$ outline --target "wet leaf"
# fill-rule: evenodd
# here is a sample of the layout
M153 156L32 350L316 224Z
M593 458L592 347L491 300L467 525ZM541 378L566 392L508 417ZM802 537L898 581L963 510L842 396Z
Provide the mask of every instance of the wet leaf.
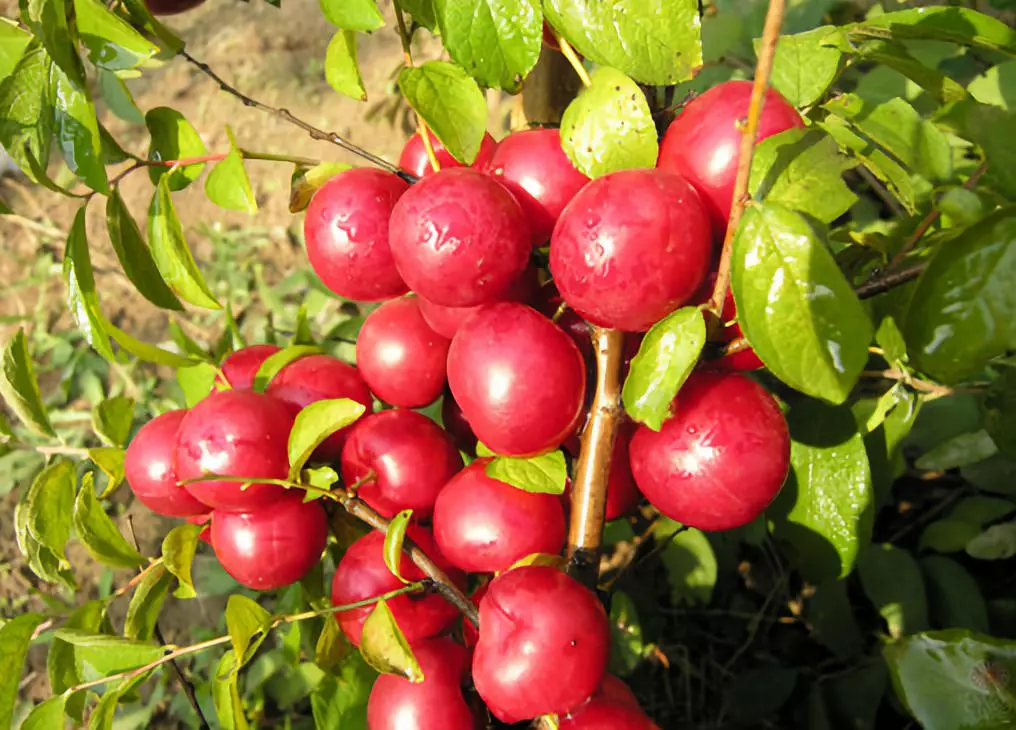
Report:
M361 403L349 399L320 400L310 404L298 413L289 436L288 450L290 463L289 480L294 481L299 478L304 465L318 446L332 434L353 423L365 413L366 409Z

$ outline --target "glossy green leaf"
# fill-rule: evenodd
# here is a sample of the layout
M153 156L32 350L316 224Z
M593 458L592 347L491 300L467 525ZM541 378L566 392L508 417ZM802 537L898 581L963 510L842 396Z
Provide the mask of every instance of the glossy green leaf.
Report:
M296 164L291 179L289 210L292 213L298 213L306 209L314 193L331 178L353 167L344 163L322 163L311 167Z
M73 0L77 29L82 41L89 50L91 61L97 66L113 71L132 69L142 65L157 54L159 49L119 16L112 12L98 0Z
M486 475L529 493L559 495L564 493L567 481L567 465L563 452L557 450L539 456L526 458L516 457L496 456L487 463L484 470Z
M134 414L134 400L126 396L115 396L104 400L92 409L92 427L96 434L105 442L111 446L120 447L125 446L130 435Z
M62 70L76 89L84 89L85 79L82 64L78 55L76 34L70 25L71 9L69 0L26 0L18 5L22 8L21 19L41 42L46 52L58 69Z
M842 52L835 42L843 37L842 29L832 26L823 26L803 33L781 36L778 43L771 75L771 84L795 107L805 107L813 104L823 96L836 79L841 69ZM761 40L755 40L756 54L761 44Z
M106 676L142 667L158 659L166 653L166 649L159 645L127 639L115 636L66 627L61 627L54 632L56 637L74 646L77 660L88 669L100 676Z
M367 702L377 674L363 659L360 654L353 652L338 665L336 672L326 675L314 690L310 697L315 726L319 728L350 728L350 730L367 730L366 714Z
M364 623L359 650L365 661L379 673L400 675L414 683L424 682L424 674L385 600L380 599Z
M609 668L611 673L621 676L630 676L644 658L647 648L635 602L623 591L616 591L611 593L609 614L612 645Z
M222 656L213 679L211 691L220 727L224 730L247 730L248 726L238 685L238 676L230 670L236 662L234 652L230 649Z
M1016 702L1011 679L1016 671L1016 644L963 630L954 629L915 635L885 646L883 655L888 666L896 697L925 730L993 730L1011 725L1016 718Z
M1016 458L1016 369L1008 368L1003 370L998 378L989 386L982 401L982 410L984 421L984 428L1000 451L1010 458Z
M175 368L186 367L193 364L193 360L151 344L138 340L117 327L107 320L104 320L104 328L111 338L124 350L142 360Z
M855 166L855 162L840 152L835 141L828 135L816 130L791 129L762 140L757 146L753 160L749 188L755 198L771 203L776 203L825 223L830 223L848 211L857 202L857 197L847 186L842 177L843 173Z
M565 110L561 123L561 144L566 154L578 170L592 178L627 169L654 167L659 149L656 129L648 103L641 89L626 75L612 68L602 67L592 73L590 86L584 88Z
M119 688L109 688L102 696L90 715L87 730L113 730L113 723L118 704L121 700L123 690Z
M317 401L304 408L298 413L289 436L288 452L290 463L290 480L297 480L305 464L317 447L332 434L356 421L365 413L366 407L352 399L338 399Z
M125 476L124 470L125 452L124 448L104 447L94 447L88 449L88 457L108 478L107 484L99 498L106 498L113 494L122 482Z
M323 350L319 346L301 345L292 345L272 354L260 366L255 374L252 385L252 389L257 392L264 392L274 377L287 365L303 357L323 354Z
M407 101L454 158L462 163L470 164L476 159L486 128L488 111L484 94L475 81L460 67L441 61L429 61L417 67L403 69L398 76L398 84Z
M383 547L383 556L386 566L390 572L404 584L410 583L401 574L400 568L403 555L403 547L407 530L409 526L413 511L409 509L401 511L392 518L386 531Z
M805 615L812 629L812 638L827 648L839 659L845 661L860 654L865 648L865 638L862 634L847 589L847 580L826 580L816 585L813 595L808 598L805 608Z
M24 330L20 328L4 349L0 361L0 394L7 406L11 409L26 428L40 436L55 437L41 394L29 354Z
M734 241L731 285L742 330L763 362L779 379L801 392L840 404L847 398L867 361L872 326L864 309L830 253L802 216L780 205L766 203L746 209Z
M103 147L94 105L86 92L81 90L58 68L54 68L52 77L55 130L57 143L68 166L84 183L97 192L104 193L109 189L104 163Z
M979 535L971 539L966 546L967 555L980 560L1006 560L1016 555L1016 521L990 526Z
M941 628L958 628L985 633L990 631L987 608L985 601L977 582L957 561L940 556L929 556L921 559L920 566L927 590L930 612L935 624Z
M1000 52L1010 55L1016 55L1016 32L1002 21L971 9L959 7L921 7L872 16L850 28L851 36L879 38L932 40L951 42Z
M28 46L15 67L13 73L0 83L0 143L8 154L31 179L38 180L38 176L33 170L29 157L36 161L38 167L45 169L49 161L52 136L54 132L53 87L50 81L52 74L52 61L41 46L34 42Z
M10 727L14 709L18 696L19 686L30 642L35 629L44 618L38 613L24 613L8 621L0 629L0 727Z
M1003 211L962 232L957 238L940 246L916 285L903 328L912 358L921 369L946 383L954 383L979 373L988 360L1016 346L1016 288L1013 284L1013 273L1016 269L1016 216L1010 211Z
M207 149L200 136L191 124L177 110L166 107L156 107L145 113L145 121L151 136L151 140L147 156L149 160L171 161L195 158L207 155ZM182 190L199 177L204 167L204 163L173 168L161 166L152 166L147 169L152 182L157 184L164 176L168 177L169 190L175 191Z
M31 34L24 30L13 20L5 17L0 19L0 81L12 74L22 55L32 38Z
M81 206L77 211L66 242L63 270L67 288L68 309L78 329L93 348L107 360L113 360L114 356L105 327L106 322L101 310L92 268L86 230L85 215L87 206Z
M859 557L857 567L862 587L869 599L885 620L891 637L895 638L929 629L928 608L924 583L919 565L908 551L887 544L873 545Z
M706 327L701 309L697 307L684 307L657 322L644 337L637 355L633 359L622 389L622 400L626 411L632 419L658 431L670 415L671 403L697 363L706 340Z
M374 0L320 0L320 7L323 14L328 21L339 28L351 31L370 32L377 30L384 26L384 20Z
M979 535L983 529L979 525L958 519L949 518L932 522L925 527L921 535L918 547L920 551L933 551L941 553L951 553L963 551L969 541Z
M691 528L678 532L679 524L667 518L661 518L653 525L653 535L658 544L662 545L661 561L666 569L672 600L679 605L705 605L710 602L718 577L718 562L711 543L701 531Z
M543 15L540 0L432 0L443 45L453 60L466 70L483 86L515 92L520 89L522 81L537 63L542 47Z
M335 91L358 101L367 101L367 96L357 59L357 36L355 32L347 30L339 30L332 38L327 47L324 72L326 81Z
M162 607L173 581L173 575L162 565L157 565L149 571L135 589L127 610L124 626L125 638L142 641L149 641L155 634L158 620Z
M165 177L158 182L148 214L148 235L150 248L157 267L166 281L184 301L200 307L220 310L221 306L208 286L189 249L172 198L170 177Z
M257 202L242 157L231 129L227 124L226 131L230 144L230 150L225 158L216 164L210 172L205 181L205 193L211 201L223 208L253 214L258 210Z
M138 107L132 94L122 79L113 72L99 68L97 74L99 90L106 105L116 116L127 122L140 125L144 124L144 116Z
M55 694L64 692L69 688L78 684L83 680L78 670L78 664L75 658L75 646L57 638L52 638L46 658L47 669L51 691ZM63 628L83 630L92 633L97 633L105 618L107 602L103 600L93 600L80 604L62 624ZM85 703L85 694L81 693L70 698L67 707L68 715L80 721Z
M84 476L74 504L73 519L74 528L79 539L94 559L112 567L125 568L139 568L146 564L145 558L126 541L112 520L106 513L96 497L90 472Z
M183 306L164 280L147 245L144 241L138 226L123 200L118 188L114 187L107 200L106 209L106 220L109 237L126 276L141 294L152 303L159 307L182 312Z
M178 579L179 584L174 593L175 597L183 599L196 597L192 575L192 565L197 549L198 539L205 526L186 523L174 527L163 540L161 549L164 563L168 571Z
M805 401L791 409L788 420L792 439L791 472L781 492L767 512L772 534L791 547L798 566L807 579L815 582L849 575L860 553L869 543L873 527L874 498L869 463L863 440L849 408L828 406L817 401Z
M34 574L44 581L61 585L69 591L74 591L76 587L73 574L67 566L66 559L43 545L33 536L28 528L28 504L26 499L27 493L23 493L22 498L17 505L14 512L15 535L19 550L25 558L29 568Z
M726 703L731 719L743 723L758 723L777 711L788 701L796 686L800 671L795 668L776 666L750 669L738 674L727 688Z
M54 462L39 472L23 497L23 506L26 511L27 527L30 534L42 545L50 550L66 565L64 558L64 551L71 534L73 509L77 482L75 467L70 461L62 459Z
M49 698L35 706L31 712L24 720L20 727L21 730L51 730L65 727L64 714L68 696L60 694Z
M903 43L883 40L867 40L861 43L854 43L850 49L860 59L883 65L876 67L875 72L890 73L896 71L930 94L942 104L960 100L967 96L967 92L962 85L944 73L911 55Z
M967 87L967 91L979 102L996 106L1006 109L1016 109L1016 61L1007 61L989 68L970 82Z
M886 316L881 321L875 335L876 342L882 349L887 362L894 363L898 361L907 362L909 358L906 351L906 343L897 323L893 316Z
M142 30L146 36L158 44L161 49L160 58L167 59L177 55L185 46L184 41L174 32L157 20L152 14L143 0L123 0L123 6L126 10L132 25Z
M985 430L979 430L958 436L938 446L924 454L916 460L915 466L920 469L930 471L941 471L975 464L994 455L997 451L997 447Z
M254 601L242 595L234 594L229 597L226 608L225 617L227 627L236 660L232 669L233 674L238 672L253 656L266 637L272 621L271 614Z
M176 371L177 380L183 391L185 399L185 407L189 408L195 405L212 391L213 385L218 374L217 368L209 363L199 363L190 367L180 368Z
M656 85L672 85L689 79L702 62L701 25L697 0L647 0L643 2L622 4L601 2L597 0L544 0L544 10L547 20L585 57L599 64L615 68L643 84Z
M1010 198L1016 195L1016 149L1008 138L1008 133L1016 122L1016 111L1008 110L975 102L971 98L951 106L946 114L942 115L937 121L980 147L988 163L988 167L980 186L998 190Z

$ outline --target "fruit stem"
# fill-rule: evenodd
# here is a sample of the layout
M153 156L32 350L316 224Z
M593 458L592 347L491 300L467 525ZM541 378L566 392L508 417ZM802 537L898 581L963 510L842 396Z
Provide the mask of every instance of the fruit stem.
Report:
M589 420L582 434L580 452L577 460L571 500L571 514L568 539L568 572L591 588L595 588L599 573L599 557L603 527L605 519L606 493L613 449L621 415L620 394L620 373L623 349L623 333L616 330L594 328L592 338L596 355L597 382Z
M584 87L591 87L591 79L581 60L566 39L560 34L556 34L556 38L562 54L568 61L578 76Z
M744 210L750 198L748 190L752 163L766 91L772 68L785 8L785 0L770 0L767 12L747 118L745 122L741 144L730 217L724 239L716 281L708 309L714 315L713 324L719 321L729 286L732 260L732 246Z

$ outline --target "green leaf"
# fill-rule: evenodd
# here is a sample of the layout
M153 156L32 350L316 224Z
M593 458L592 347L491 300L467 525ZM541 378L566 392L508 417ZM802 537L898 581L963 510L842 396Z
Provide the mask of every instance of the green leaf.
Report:
M816 130L791 129L762 140L758 145L753 159L749 189L756 198L771 203L776 203L825 223L830 223L848 211L857 201L857 197L847 186L842 177L843 172L854 167L856 163L848 157L840 153L836 142L828 135Z
M23 499L28 531L41 545L49 549L67 566L63 558L66 544L70 538L72 523L71 517L75 499L74 494L77 481L75 467L70 461L61 459L44 468L34 479Z
M210 393L218 373L217 367L209 363L200 363L191 367L179 368L175 373L185 397L185 407L191 408Z
M164 538L161 549L164 563L168 571L178 579L179 584L173 596L183 599L196 597L192 575L192 564L197 548L198 539L205 526L186 523L176 526Z
M872 326L864 309L830 253L802 216L780 205L765 203L746 210L735 238L731 285L742 330L758 355L776 377L799 391L838 404L847 398L867 361Z
M918 549L922 551L929 550L941 553L950 553L962 551L970 540L978 536L982 530L981 526L970 522L949 518L930 523L922 532Z
M996 106L1006 109L1016 108L1016 61L1007 61L990 68L978 76L968 84L967 91L979 102Z
M119 71L133 69L141 65L156 55L159 49L120 17L112 12L98 0L74 0L75 22L82 41L89 50L90 59L96 66L112 71Z
M0 727L10 727L16 701L18 697L19 684L28 650L35 629L44 618L38 613L25 613L9 620L0 629Z
M144 125L144 116L138 107L132 94L122 79L113 72L100 68L97 71L98 86L102 97L109 109L119 118L132 124Z
M790 475L781 492L767 512L773 536L791 545L797 564L807 579L815 582L849 575L860 553L869 543L872 531L874 499L869 464L863 440L849 408L828 406L816 401L805 401L791 409L788 420L792 439Z
M817 585L813 594L806 602L805 614L812 629L812 638L829 649L838 659L845 661L860 654L865 648L865 638L862 634L847 592L847 582L842 580L826 580Z
M1016 112L974 102L971 98L954 105L936 121L979 146L989 164L981 183L982 187L996 189L1011 198L1016 195L1016 149L1006 135L1016 122Z
M362 636L359 650L365 661L378 672L401 676L414 683L424 682L424 674L385 600L380 599L364 623Z
M377 676L376 672L365 662L359 653L352 653L339 664L337 671L326 675L314 690L310 698L316 728L340 728L352 730L367 730L366 712L369 695Z
M822 695L829 710L838 723L835 727L852 728L875 728L888 681L887 671L881 662L860 666L844 674L840 674L820 683Z
M183 306L165 282L148 247L142 237L140 229L127 208L117 187L114 186L107 200L106 209L106 220L109 237L125 274L138 291L143 296L156 306L182 312Z
M403 552L403 545L412 514L411 508L401 511L392 518L386 531L383 547L383 558L389 571L404 584L410 583L401 574L400 568Z
M61 694L52 697L35 706L20 726L21 730L51 730L65 727L64 713L68 697Z
M94 105L88 95L77 87L59 68L54 68L52 79L56 139L67 165L84 183L97 192L104 193L108 191L108 183L104 163L103 147Z
M701 25L697 0L649 0L628 4L606 3L597 0L544 0L544 10L547 20L585 57L599 64L616 68L645 85L671 85L690 79L702 62Z
M46 660L51 691L55 694L64 693L67 689L84 681L79 673L74 646L58 638L52 638ZM105 618L107 602L103 600L93 600L82 604L74 610L63 624L63 628L83 630L92 633L97 633ZM68 699L67 714L80 720L85 704L85 694L81 693Z
M120 687L113 689L108 689L102 696L90 716L88 726L88 730L112 730L114 718L118 704L121 700L123 691Z
M441 61L429 61L417 67L405 68L399 73L398 84L408 103L457 161L470 165L476 158L486 130L488 112L485 97L476 82L460 67Z
M205 181L205 191L211 201L225 209L254 214L259 209L233 132L227 124L226 131L230 144L230 152L211 171Z
M788 701L796 686L800 671L795 668L774 666L770 667L749 669L737 675L726 691L726 706L732 719L742 723L758 723L777 711Z
M171 187L171 178L165 177L159 180L149 209L148 224L148 237L154 260L163 277L183 300L196 306L221 310L221 306L208 286L190 251L172 200Z
M92 425L95 432L102 440L111 446L118 447L124 447L129 439L133 422L135 404L133 399L126 396L115 396L104 400L92 409Z
M367 96L357 59L357 36L355 32L347 30L339 30L332 38L327 47L324 72L327 83L337 92L358 101L367 101Z
M832 26L823 26L807 32L780 37L777 47L771 74L771 83L793 106L804 107L812 105L822 97L837 78L841 69L842 52L835 42L845 40L842 29ZM761 45L761 40L755 40L756 54Z
M916 285L903 327L911 356L918 366L933 377L950 384L978 374L987 361L1016 346L1016 288L1012 284L1012 273L1016 268L1016 215L1007 209L965 230L954 239L940 246Z
M1001 455L997 455L981 462L961 469L961 475L969 482L984 491L1005 495L1016 496L1016 461L1008 459Z
M247 730L248 726L238 685L238 675L230 670L237 663L233 650L228 650L221 659L214 676L211 689L214 703L220 726L224 730Z
M953 7L922 7L871 16L864 21L851 27L849 32L853 36L879 38L931 40L944 41L996 51L1016 56L1016 32L1000 20L967 8Z
M344 30L364 32L371 32L379 29L384 26L384 19L377 7L374 0L320 0L320 7L323 14L330 23Z
M645 336L631 365L622 390L622 400L626 411L632 419L658 431L670 414L671 403L697 363L706 339L705 321L699 307L683 307L655 324Z
M998 379L991 383L982 400L982 410L985 429L1000 451L1008 457L1016 458L1016 369L1009 368L1002 371Z
M364 405L350 399L338 399L317 401L302 409L297 415L289 436L288 450L290 465L289 480L296 481L299 477L304 465L318 446L332 434L356 421L365 413L366 409Z
M484 470L486 475L529 493L559 495L564 493L567 481L567 465L563 452L558 450L538 456L525 458L497 456L487 463Z
M966 546L966 553L974 558L982 560L1006 560L1016 555L1016 521L990 526L982 533L969 541Z
M996 454L998 449L990 436L983 429L958 436L934 448L917 459L914 465L919 469L930 471L941 471L975 464Z
M352 654L352 645L342 632L337 621L331 620L326 620L316 643L314 655L314 662L324 671L331 672L345 659Z
M915 635L885 646L882 653L889 668L895 695L925 730L954 730L961 728L988 730L1010 726L1016 716L1013 708L1016 702L1010 678L1016 670L1016 644L961 630L949 630Z
M87 341L101 356L110 361L115 359L105 328L105 319L101 310L91 264L85 221L86 205L81 205L76 214L67 238L63 266L64 277L67 285L68 308L77 327Z
M291 178L291 183L289 209L290 213L299 213L306 209L315 192L326 182L333 177L352 168L352 166L344 163L333 163L327 162L310 167L303 165L296 165Z
M196 130L177 110L166 107L157 107L148 111L145 116L145 122L151 135L151 139L147 159L161 161L171 161L194 158L207 155L207 148ZM170 167L150 166L148 171L153 184L158 184L163 177L168 177L169 190L175 191L182 190L199 177L204 167L204 163L179 167L170 171Z
M511 93L518 91L524 78L536 64L542 48L543 16L540 0L434 0L433 5L443 45L453 60L471 74L483 86L505 90Z
M857 565L862 587L869 599L885 620L890 634L895 639L929 628L928 609L924 583L918 563L909 552L887 544L873 545L860 556Z
M175 368L188 367L194 363L191 359L139 340L131 336L108 321L104 319L104 327L108 334L121 348L142 360Z
M162 565L157 565L146 574L135 590L127 610L124 627L125 638L142 641L148 641L154 636L160 612L173 580L173 575Z
M875 334L875 341L882 350L887 361L893 363L898 361L907 362L909 358L906 351L906 344L904 338L894 317L890 315L883 317Z
M4 349L0 363L0 392L7 406L11 409L26 428L40 436L55 437L41 394L29 353L23 328L20 328Z
M902 43L880 40L868 40L849 49L860 59L882 64L875 71L891 74L894 70L925 90L941 103L947 103L967 98L967 92L959 83L937 69L932 67L910 54Z
M653 527L654 539L664 548L660 559L666 570L673 602L679 605L705 605L710 602L718 577L718 562L714 551L707 537L699 530L692 528L673 534L680 528L679 524L667 518L660 518Z
M612 592L610 600L610 623L612 646L609 669L612 673L623 676L631 675L642 661L647 649L643 634L642 627L634 601L623 591Z
M157 645L79 629L61 627L54 632L56 637L74 646L77 660L99 676L106 676L142 667L162 657L166 652L165 647Z
M965 498L956 504L949 514L950 519L960 520L974 524L980 527L1008 516L1016 510L1016 503L1007 499L983 496L978 495Z
M253 380L252 389L257 392L264 392L272 380L284 367L301 358L313 355L323 354L323 350L315 345L292 345L274 353L265 360L258 369Z
M592 73L590 86L584 88L565 110L561 123L561 144L566 154L579 171L593 179L619 170L654 167L659 150L656 127L647 101L641 89L627 76L613 68L601 67Z
M160 58L170 58L177 55L185 46L184 41L171 30L157 20L151 13L143 0L123 0L123 6L127 11L133 26L141 29L148 37L159 43L161 50Z
M38 168L45 169L50 158L50 149L54 130L53 87L50 81L53 73L53 63L43 48L33 41L18 61L13 72L0 85L0 143L7 153L32 180L38 181L39 177L34 170L30 160L35 160Z
M956 561L940 556L929 556L921 559L920 564L927 589L930 612L936 624L942 628L960 628L985 633L990 631L986 604L976 580Z
M251 599L241 595L234 594L229 597L225 614L226 623L236 660L231 673L237 673L253 656L266 637L272 621L271 614Z
M31 34L18 26L16 22L8 18L1 18L0 23L0 81L12 74L18 62L32 38Z
M70 13L66 0L27 0L19 4L22 8L21 18L41 42L46 52L60 70L69 77L70 82L78 89L83 89L85 80L82 65L78 56L76 38L69 23Z
M86 472L74 504L73 521L74 527L79 539L94 559L112 567L125 568L136 568L143 567L147 561L136 549L129 544L106 513L97 499L94 490L91 473Z

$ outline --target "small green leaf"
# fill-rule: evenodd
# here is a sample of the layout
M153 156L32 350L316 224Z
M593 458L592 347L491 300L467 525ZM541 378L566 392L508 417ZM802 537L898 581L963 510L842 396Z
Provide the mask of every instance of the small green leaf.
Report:
M43 546L49 549L66 565L63 558L66 544L70 537L72 525L71 517L75 499L74 494L77 481L75 467L70 461L61 459L48 466L37 475L23 498L23 506L26 511L27 527L30 534Z
M487 463L484 471L488 476L530 493L559 495L564 493L567 481L567 465L563 452L559 450L538 456L527 458L496 456Z
M0 363L0 393L8 407L12 410L26 428L40 436L55 437L41 394L29 353L23 328L20 328L4 349Z
M905 341L894 316L886 316L882 320L875 334L875 340L882 349L886 360L891 363L900 361L904 362L908 361Z
M116 396L102 401L92 409L92 425L95 432L102 440L111 446L124 448L130 435L133 420L135 403L133 399L125 396Z
M77 660L100 676L106 676L142 667L162 657L166 652L165 647L157 645L79 629L61 627L54 632L57 638L74 646Z
M880 427L885 421L888 416L897 405L908 398L908 394L904 385L902 382L898 382L888 391L878 398L874 409L864 422L865 433L871 433Z
M125 568L138 568L146 565L146 559L129 544L106 513L97 499L94 491L92 474L86 472L74 504L73 521L74 527L79 539L94 559L112 567Z
M803 217L780 205L765 203L746 210L735 238L731 284L742 330L760 358L779 379L801 392L838 404L847 398L867 361L872 329L868 316L832 256Z
M210 363L199 363L190 367L180 368L176 371L177 380L183 391L185 400L184 406L188 408L192 407L211 393L216 378L218 374L218 369Z
M400 72L398 79L399 86L408 103L456 160L465 164L471 164L477 157L486 129L488 111L484 95L475 81L460 67L441 61L429 61L417 67L405 68Z
M140 125L144 124L144 116L138 107L133 95L128 88L123 80L113 72L101 68L97 70L98 87L102 97L109 109L119 118L129 123Z
M669 416L672 402L697 363L706 340L705 320L699 307L684 307L657 322L645 336L631 365L622 390L622 400L626 411L632 419L658 431Z
M172 198L170 183L171 178L165 177L159 181L150 206L148 220L148 238L154 260L163 277L183 300L196 306L221 310L221 306L208 286L189 249Z
M175 368L188 367L194 363L191 359L139 340L131 336L108 321L104 319L104 328L109 335L123 350L134 355L143 361L150 362Z
M981 533L982 529L979 525L964 521L950 518L936 521L931 523L923 530L919 543L919 551L929 550L941 553L952 553L962 551L970 541Z
M644 2L622 4L601 2L597 0L544 0L544 11L550 24L562 33L575 48L587 58L599 64L616 68L645 85L671 85L690 79L702 63L701 22L697 0L648 0Z
M225 158L215 165L207 177L205 183L206 194L210 200L224 209L255 214L258 208L248 175L244 166L243 159L232 130L227 124L226 131L230 144L230 149Z
M941 471L975 464L988 458L997 453L997 447L985 430L978 430L955 437L929 451L916 460L915 465L918 469L929 471Z
M301 165L296 165L291 178L291 183L289 209L290 213L299 213L306 209L315 192L326 182L333 177L352 168L349 164L341 163L329 163L317 164L312 167Z
M69 688L80 683L83 679L78 670L74 646L58 638L53 638L47 654L47 669L51 690L54 694L63 693ZM83 630L92 633L97 633L106 617L107 602L103 600L92 600L82 604L73 611L63 624L63 628ZM68 700L67 712L70 716L80 720L85 704L85 694L81 693Z
M1008 459L1001 455L997 455L979 463L961 469L961 475L969 482L978 488L988 492L1012 496L1016 496L1016 461Z
M942 628L959 628L986 633L990 632L987 606L976 580L956 561L940 556L929 556L921 559L920 564L927 588L930 612L936 624Z
M222 656L213 679L211 691L220 726L224 730L247 730L248 726L238 685L238 675L230 670L236 663L235 654L230 649Z
M236 660L231 671L235 674L251 659L267 635L272 619L271 614L251 599L241 595L231 595L228 600L225 615L226 623Z
M38 613L25 613L10 620L0 628L0 727L10 727L15 705L18 695L19 685L29 646L35 629L44 618Z
M337 621L331 620L326 620L317 641L315 648L314 662L323 670L327 672L333 671L339 663L352 653L352 645L342 632Z
M140 229L124 203L118 188L114 187L107 200L106 209L106 218L109 237L126 276L143 296L158 307L182 312L183 306L164 281L148 247L142 237Z
M301 345L292 345L274 353L265 360L258 369L253 380L252 389L257 392L264 392L272 380L284 367L301 358L313 355L323 354L323 350L319 346Z
M890 75L894 70L931 94L935 99L944 104L967 98L967 92L960 83L910 54L906 46L901 42L878 40L869 40L850 47L850 52L856 53L857 58L880 64L873 72L868 74L868 78L872 78L872 73L884 72Z
M13 73L18 62L32 38L31 34L20 27L14 20L3 17L0 21L0 80L5 79Z
M368 698L377 676L376 672L365 662L360 654L353 652L342 660L335 672L326 675L310 696L315 728L349 728L353 730L362 730L367 727L366 715Z
M133 69L145 63L157 54L159 49L120 17L112 12L98 0L74 0L75 22L82 41L89 50L90 59L96 66L112 71L119 71Z
M609 668L612 673L622 676L631 675L642 661L646 654L647 648L636 606L633 600L624 591L617 591L611 594L610 607L610 625L612 641L612 648Z
M759 723L778 710L788 701L796 686L800 671L795 668L775 666L771 667L749 669L737 675L726 691L726 704L732 720L750 724Z
M390 572L404 584L410 583L401 575L400 566L403 554L403 545L412 514L412 509L399 511L392 519L386 532L383 548L383 555L385 563Z
M1016 119L1016 112L978 103L969 98L951 106L946 113L940 116L936 121L979 146L989 164L983 179L983 186L1000 191L1011 199L1016 193L1016 149L1007 137L1007 131L1011 129Z
M718 576L718 562L711 544L705 534L693 527L677 532L681 525L667 518L661 518L653 525L653 535L658 545L662 545L661 561L666 569L672 601L678 605L707 605L711 600Z
M847 582L842 580L826 580L817 585L813 594L806 602L805 615L812 629L812 638L830 650L838 659L846 661L860 654L865 648L865 638L862 634L847 592Z
M44 170L48 164L54 127L53 86L50 82L53 71L53 62L36 40L25 49L12 73L0 85L0 109L4 110L0 118L0 143L6 152L31 179L38 182L40 178L33 166Z
M184 41L171 30L157 20L151 13L143 0L123 0L123 6L127 11L134 26L140 29L151 39L159 44L161 49L160 58L170 58L177 55L185 46Z
M955 507L949 512L949 519L960 520L974 524L980 527L1008 516L1016 510L1016 503L1007 499L977 495L966 498L957 503Z
M771 83L794 107L811 106L823 96L836 79L841 69L842 52L836 43L845 39L842 29L833 26L824 26L794 35L781 36L778 43L771 73ZM755 47L757 53L762 40L755 40Z
M565 110L561 123L561 144L566 154L579 171L593 179L619 170L654 167L659 149L656 129L648 103L641 89L628 77L613 68L601 67L591 75L591 85L583 89Z
M124 627L125 638L142 641L148 641L154 636L160 612L173 580L173 575L162 565L157 565L146 574L135 590L127 610Z
M121 701L123 689L118 688L113 688L106 691L102 696L90 715L87 730L112 730L115 715L118 703Z
M113 360L114 356L105 327L106 321L101 311L91 263L85 224L85 204L78 209L67 238L63 266L64 277L66 282L68 305L72 318L88 343L105 359Z
M957 7L920 7L878 15L874 13L864 21L850 27L850 35L859 37L930 40L944 41L1016 55L1016 32L1002 21L985 14L967 8Z
M70 9L66 0L29 0L19 4L22 9L21 18L41 42L46 52L53 61L57 69L63 72L77 89L83 89L85 80L82 65L77 50L77 38L70 25Z
M145 122L152 136L147 159L159 161L174 161L199 157L207 155L207 149L196 130L177 110L166 107L157 107L148 111L145 116ZM152 184L158 184L163 177L168 177L169 190L174 191L182 190L199 177L204 167L204 163L182 166L174 169L164 166L152 166L148 168Z
M68 698L63 693L50 698L35 706L20 726L21 730L51 730L65 727L64 713Z
M1016 458L1016 369L1009 368L1003 370L998 378L989 386L982 401L982 410L985 429L1001 453L1011 458Z
M381 598L365 621L359 650L365 661L378 672L401 676L414 683L424 682L424 674L385 600Z
M84 183L97 192L104 193L108 191L108 182L104 165L102 143L94 105L88 95L58 68L54 68L52 77L55 127L57 141L67 165Z
M873 545L858 558L857 567L863 589L872 603L886 621L890 635L895 639L929 628L927 601L921 571L916 561L908 551L896 548L889 544Z
M1006 560L1016 555L1016 521L990 526L982 533L969 541L966 546L967 555L980 560Z
M326 52L324 72L327 83L337 92L358 101L367 101L367 96L357 59L357 36L355 32L347 30L338 30L329 43Z
M1010 109L1016 106L1016 67L1016 61L1007 61L989 68L970 82L967 87L967 91L979 102L1000 107L1004 109Z
M329 22L342 29L351 31L370 32L380 29L384 26L384 20L374 0L320 0L320 6L322 13Z
M313 402L298 413L289 436L288 452L290 463L289 480L294 481L299 478L304 465L318 446L332 434L356 421L365 413L366 409L364 405L350 399L335 399Z
M199 536L204 529L203 525L188 524L179 525L171 530L164 539L161 547L164 563L168 571L178 579L179 584L173 596L181 599L192 598L196 596L191 570L194 557L196 553Z

